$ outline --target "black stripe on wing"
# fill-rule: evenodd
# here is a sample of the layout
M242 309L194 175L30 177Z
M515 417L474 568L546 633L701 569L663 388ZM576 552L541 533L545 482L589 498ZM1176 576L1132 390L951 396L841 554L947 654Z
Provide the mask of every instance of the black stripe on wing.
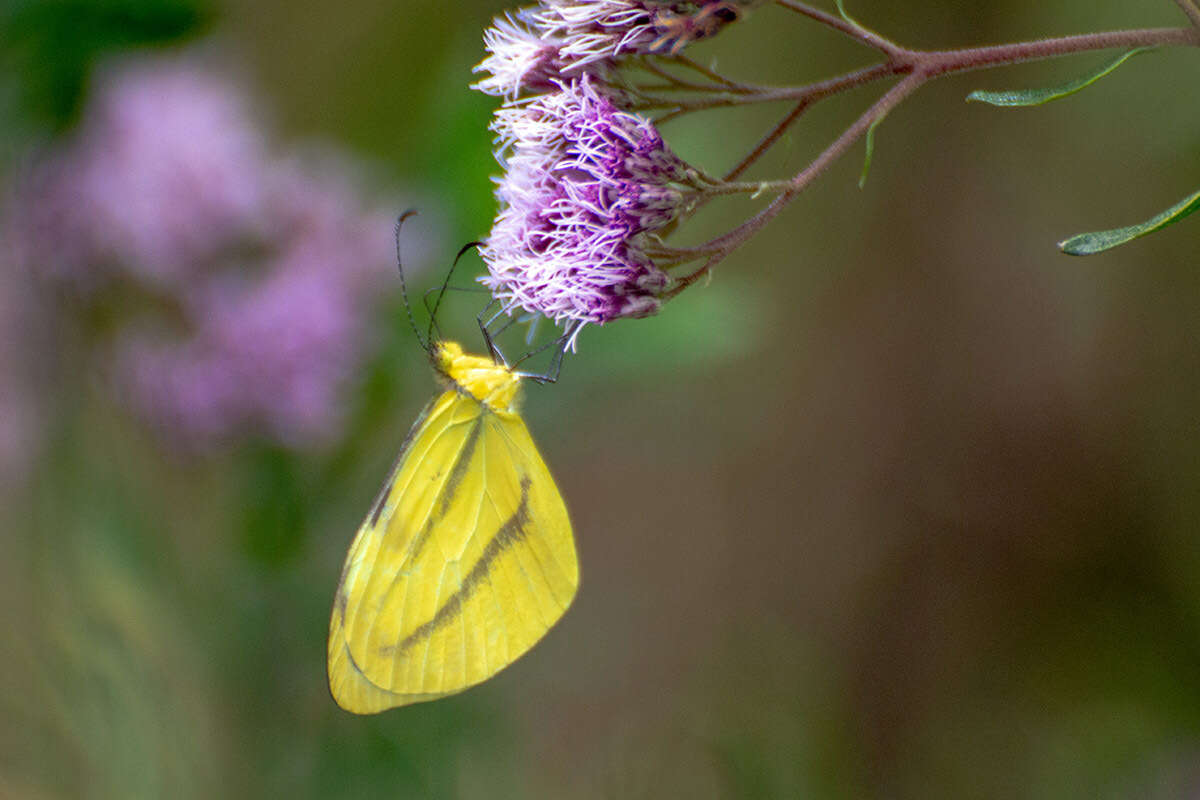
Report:
M490 572L494 561L511 547L526 538L529 519L529 496L531 480L527 475L521 478L521 496L518 506L513 513L499 528L494 536L490 539L483 552L459 587L436 612L430 620L415 629L396 645L382 648L380 653L386 657L400 656L413 647L428 639L435 633L458 618L463 607Z

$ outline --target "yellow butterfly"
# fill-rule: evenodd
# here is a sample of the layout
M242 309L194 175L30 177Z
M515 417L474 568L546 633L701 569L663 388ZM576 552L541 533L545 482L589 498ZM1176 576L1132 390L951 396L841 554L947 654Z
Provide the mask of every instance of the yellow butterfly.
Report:
M448 388L423 411L404 442L394 470L349 549L335 597L328 641L328 680L334 700L347 711L364 714L454 694L486 680L529 650L563 615L577 592L579 573L571 526L564 502L515 405L522 374L491 359L465 354L457 343L442 340L432 347L433 364Z

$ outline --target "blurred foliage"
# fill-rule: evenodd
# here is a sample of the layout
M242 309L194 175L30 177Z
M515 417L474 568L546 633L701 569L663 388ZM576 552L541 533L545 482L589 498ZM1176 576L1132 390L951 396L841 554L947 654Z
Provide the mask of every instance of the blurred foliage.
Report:
M172 42L199 31L212 15L203 0L10 0L0 15L0 61L4 73L17 81L24 108L38 121L59 128L71 122L78 112L92 67L104 56L131 47Z
M1075 100L1018 118L963 106L964 85L936 86L892 114L866 190L854 187L860 164L840 163L764 235L654 318L585 331L557 386L528 390L528 418L574 514L584 573L580 597L562 625L510 670L465 695L364 719L336 709L324 687L325 633L340 562L412 419L435 387L394 295L371 325L379 346L348 401L346 433L326 449L294 452L253 439L202 457L181 455L138 425L106 390L83 326L58 322L46 363L48 436L24 486L8 489L0 509L0 646L10 656L0 679L0 795L19 797L698 797L1192 797L1200 784L1200 351L1195 226L1179 226L1088 263L1060 258L1048 244L1106 214L1131 218L1200 174L1180 153L1200 128L1194 84L1146 79L1194 71L1194 54L1167 53L1111 75ZM375 159L380 173L439 188L451 201L450 242L472 241L487 230L491 213L489 101L467 90L483 24L505 4L436 2L269 0L211 8L178 0L18 0L0 13L0 109L23 109L4 137L28 144L71 123L98 57L209 31L219 35L278 107L280 128L297 139L322 134ZM945 0L903 6L862 0L850 10L868 25L948 46L1103 27L1172 24L1171 12L1117 2L993 3L981 17ZM826 76L871 55L790 16L765 9L696 51L699 58L766 83ZM689 159L731 164L784 109L673 124L664 133ZM763 175L793 173L862 107L856 95L814 112L763 164ZM478 296L452 292L442 324L446 334L473 343ZM1076 64L1023 66L1014 79L1045 86L1079 73ZM728 226L735 213L705 209L696 239Z

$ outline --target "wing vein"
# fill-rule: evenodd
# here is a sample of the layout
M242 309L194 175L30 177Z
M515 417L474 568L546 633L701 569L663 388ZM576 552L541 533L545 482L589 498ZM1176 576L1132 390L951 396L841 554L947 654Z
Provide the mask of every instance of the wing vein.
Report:
M406 552L400 557L387 589L379 595L379 608L372 614L365 636L362 640L369 649L372 635L382 615L379 611L387 604L388 599L394 591L402 576L415 560L413 551L420 533L410 537ZM448 499L442 497L458 465L457 460L454 468L445 471L440 485L431 499L429 510L422 518L420 526L415 529L420 531L425 528L434 508L438 506L440 499L443 504L448 504ZM369 596L375 594L370 591L375 579L384 571L375 569L379 554L384 548L382 540L371 564L368 580L363 592ZM452 422L447 427L438 433L438 438L446 434L454 425L461 424ZM465 454L469 459L473 453L467 453L465 446L459 453L460 458ZM479 424L481 418L477 416L472 420L464 420L463 423L472 422ZM391 516L384 527L391 529ZM420 464L413 470L414 474L419 470Z

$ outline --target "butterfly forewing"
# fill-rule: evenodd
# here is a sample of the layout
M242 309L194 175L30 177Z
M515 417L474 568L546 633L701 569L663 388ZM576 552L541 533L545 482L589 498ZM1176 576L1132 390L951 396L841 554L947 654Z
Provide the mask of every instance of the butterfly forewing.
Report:
M416 426L384 493L361 528L347 556L331 622L329 648L330 687L340 706L362 714L450 694L485 680L533 646L568 608L578 584L578 570L570 524L563 501L522 420L514 413L492 410L470 395L452 388L436 399Z

